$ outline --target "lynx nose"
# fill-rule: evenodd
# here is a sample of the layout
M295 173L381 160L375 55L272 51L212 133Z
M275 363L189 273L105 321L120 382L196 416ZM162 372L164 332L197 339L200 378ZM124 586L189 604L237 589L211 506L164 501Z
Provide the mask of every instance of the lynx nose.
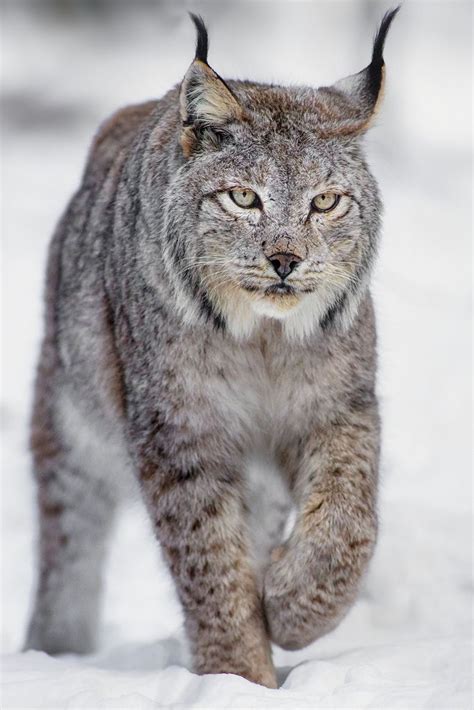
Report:
M302 260L300 257L292 253L277 253L267 257L276 272L280 277L283 280L295 269Z

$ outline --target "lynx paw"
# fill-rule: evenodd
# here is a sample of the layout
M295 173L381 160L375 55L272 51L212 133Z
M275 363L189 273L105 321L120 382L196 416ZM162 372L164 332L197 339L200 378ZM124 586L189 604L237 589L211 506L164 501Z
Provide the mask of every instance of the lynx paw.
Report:
M296 546L291 549L277 548L272 552L272 561L264 578L263 601L267 623L272 641L286 650L296 650L304 647L336 626L340 617L340 609L326 585L318 582L315 573L315 562L310 550L302 546Z

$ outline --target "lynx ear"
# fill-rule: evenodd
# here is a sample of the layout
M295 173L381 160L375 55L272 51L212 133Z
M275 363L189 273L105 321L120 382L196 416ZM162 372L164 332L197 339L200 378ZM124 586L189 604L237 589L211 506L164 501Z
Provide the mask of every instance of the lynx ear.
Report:
M364 131L370 126L380 106L383 95L385 72L385 63L383 57L384 44L390 25L401 7L399 6L385 14L375 37L374 42L371 63L364 69L358 73L347 77L337 82L330 87L323 87L318 91L333 98L337 113L341 123L338 132L343 133L355 133Z
M181 145L186 156L190 155L197 141L199 130L205 128L219 128L232 121L242 119L243 111L237 99L224 81L207 63L208 43L208 34L202 18L191 13L189 13L196 27L197 33L196 55L183 80L180 91L180 113L183 124L181 139Z

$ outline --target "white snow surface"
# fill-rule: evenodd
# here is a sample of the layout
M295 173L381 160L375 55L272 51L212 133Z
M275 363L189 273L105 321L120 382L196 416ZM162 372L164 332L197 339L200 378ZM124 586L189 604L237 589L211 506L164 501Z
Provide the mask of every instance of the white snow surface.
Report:
M386 206L383 242L373 288L378 316L380 364L379 389L384 426L380 503L381 537L360 598L337 630L300 652L273 651L281 687L271 691L233 675L197 676L191 672L179 603L139 500L131 503L119 520L108 563L100 643L96 655L53 658L39 652L21 652L33 587L35 522L34 495L27 444L27 429L33 376L41 332L42 294L46 249L53 227L78 181L89 141L100 120L120 105L161 95L182 77L193 54L193 29L180 4L109 4L109 12L95 23L78 10L58 21L46 16L41 3L2 3L3 76L2 209L3 250L2 525L2 708L444 708L472 708L472 491L470 477L470 329L471 149L470 2L406 2L393 27L386 48L388 78L385 107L366 142L371 165L381 184ZM386 3L347 2L307 3L222 2L193 5L207 18L211 33L210 61L221 74L290 83L327 84L366 65L374 29Z

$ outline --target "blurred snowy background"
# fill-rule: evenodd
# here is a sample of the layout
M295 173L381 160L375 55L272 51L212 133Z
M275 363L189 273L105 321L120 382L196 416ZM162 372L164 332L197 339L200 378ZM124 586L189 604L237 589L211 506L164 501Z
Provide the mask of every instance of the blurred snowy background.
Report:
M328 84L367 65L375 27L390 4L372 1L290 2L120 2L92 0L1 1L2 114L2 234L3 238L2 411L2 597L3 707L86 708L228 707L471 708L472 499L470 445L472 136L471 2L405 2L389 34L385 55L389 74L384 107L367 141L368 156L385 196L384 238L374 285L379 327L380 374L379 387L384 422L380 542L361 598L337 631L301 652L275 652L282 688L271 692L236 677L197 677L190 674L181 628L181 615L172 584L153 541L142 507L136 501L120 518L108 565L101 645L95 657L53 659L38 653L20 654L32 590L35 524L27 440L27 423L41 328L43 282L46 250L54 225L80 178L88 145L99 122L121 105L160 96L182 77L194 54L194 31L184 9L199 11L208 23L211 39L210 62L222 76L286 83Z

